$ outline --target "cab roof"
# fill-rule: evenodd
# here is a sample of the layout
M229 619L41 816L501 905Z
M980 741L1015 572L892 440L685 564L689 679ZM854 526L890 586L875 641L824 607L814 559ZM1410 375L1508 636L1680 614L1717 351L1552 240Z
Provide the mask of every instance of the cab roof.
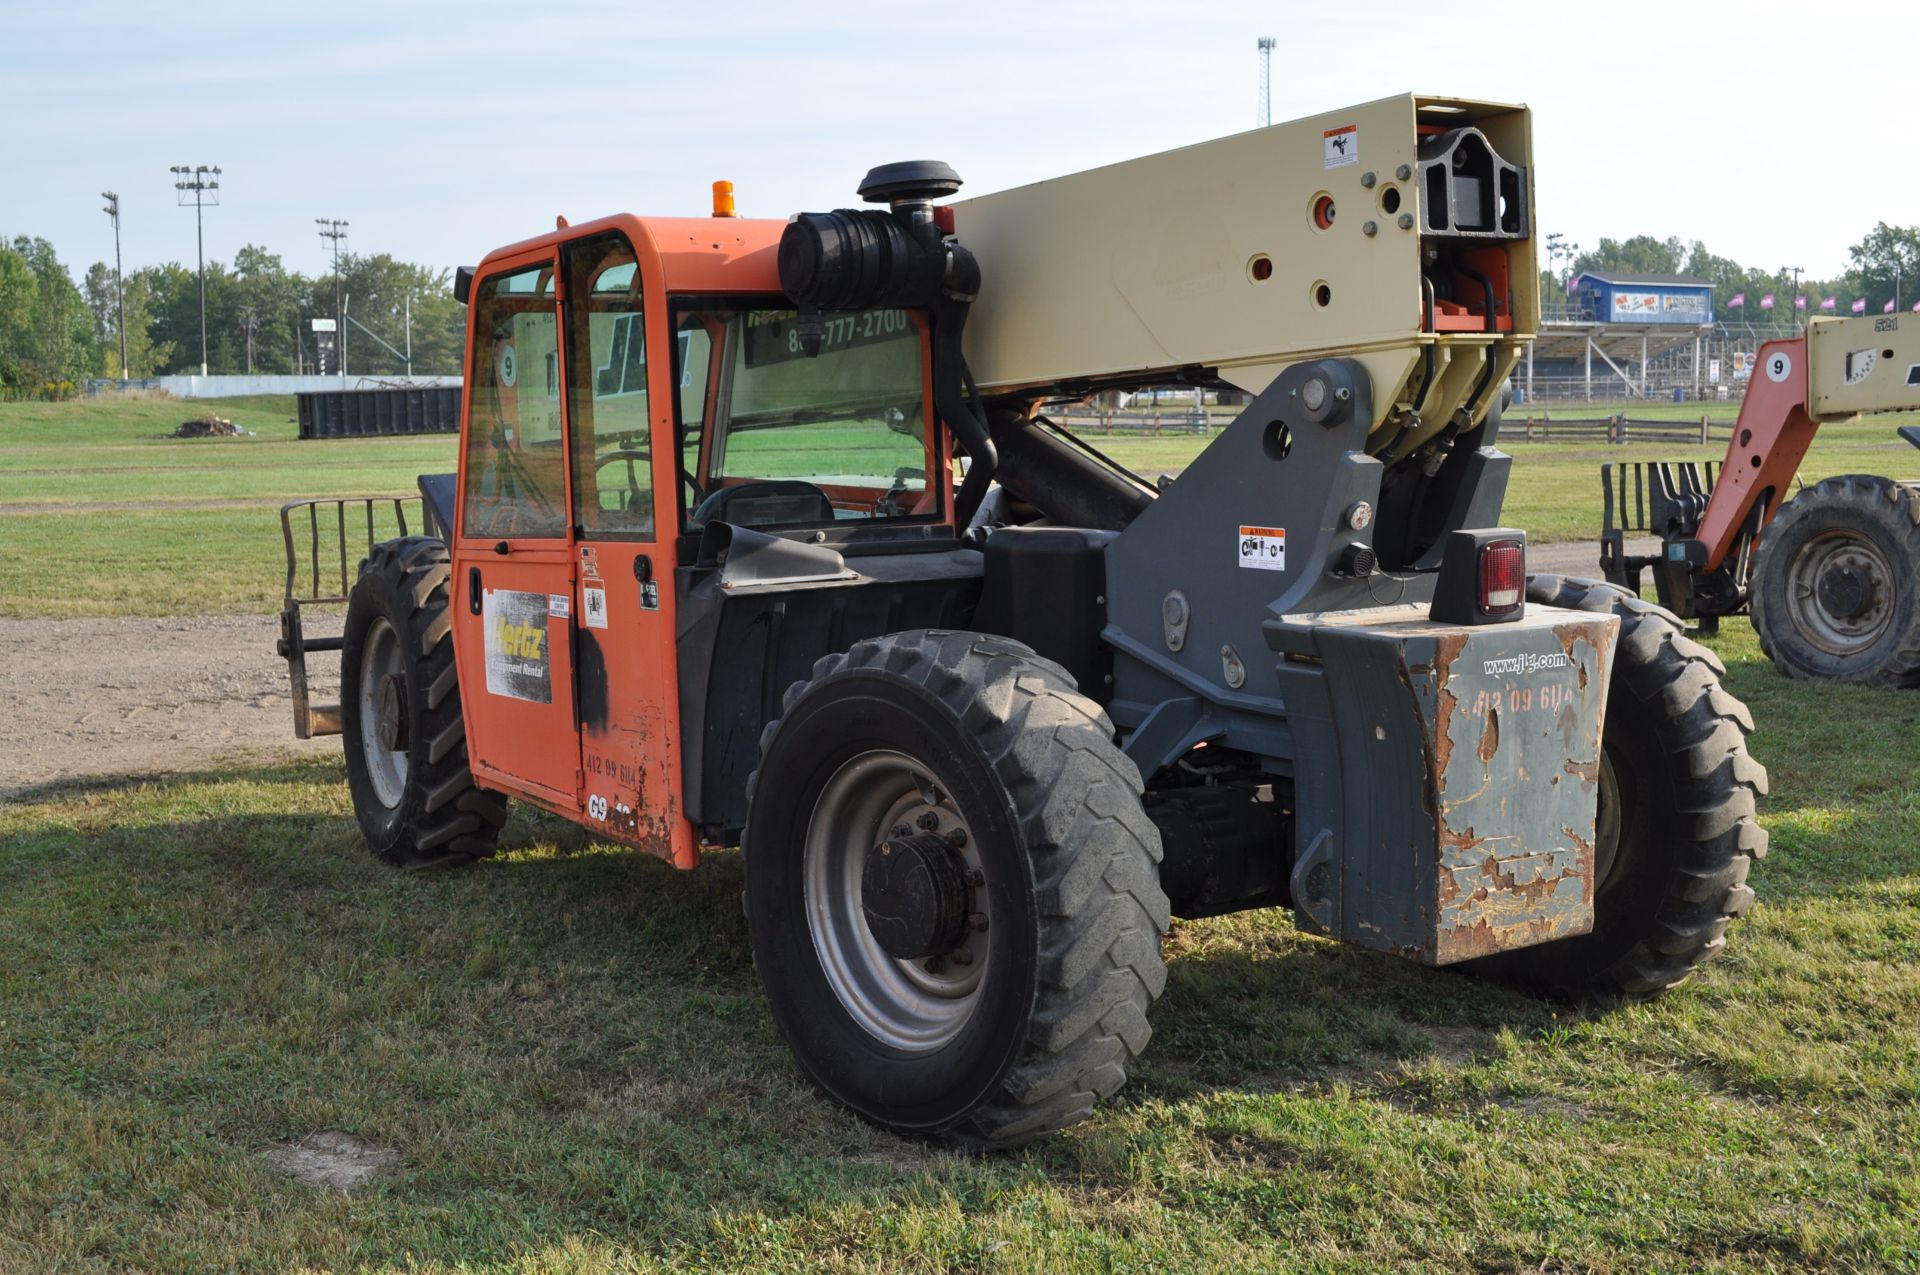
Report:
M474 272L482 276L499 264L525 264L521 259L557 249L561 245L608 231L622 232L634 246L643 279L657 279L668 292L781 292L777 264L778 243L787 223L781 219L641 217L624 213L568 226L491 251Z

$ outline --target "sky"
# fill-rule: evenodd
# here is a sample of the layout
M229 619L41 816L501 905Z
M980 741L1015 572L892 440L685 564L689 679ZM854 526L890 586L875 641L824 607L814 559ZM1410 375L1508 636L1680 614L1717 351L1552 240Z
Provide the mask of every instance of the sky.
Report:
M451 268L554 225L614 213L705 215L714 178L734 180L743 215L770 216L857 204L853 188L871 165L906 157L948 160L976 194L1244 130L1257 124L1258 36L1273 35L1272 116L1276 122L1408 91L1526 103L1534 109L1537 227L1590 247L1602 236L1680 236L1754 268L1800 267L1813 279L1843 272L1849 247L1877 222L1920 224L1920 150L1912 73L1920 61L1920 24L1909 5L1860 0L1452 4L1413 0L1294 3L1001 3L908 5L629 0L622 4L327 0L324 4L0 0L0 234L47 237L76 277L114 251L100 191L120 194L126 267L194 257L194 213L177 206L170 165L219 164L222 205L203 214L210 260L259 243L305 274L329 268L315 218L348 220L347 250Z

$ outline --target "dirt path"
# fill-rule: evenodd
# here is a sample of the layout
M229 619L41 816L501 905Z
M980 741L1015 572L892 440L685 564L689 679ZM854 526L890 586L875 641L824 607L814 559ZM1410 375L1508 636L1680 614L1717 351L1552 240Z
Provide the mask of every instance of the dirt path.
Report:
M147 619L0 620L0 776L0 800L39 785L65 779L187 771L235 760L328 752L339 748L338 738L304 742L293 739L285 665L273 652L279 633L277 616ZM1592 577L1598 576L1598 544L1587 542L1530 547L1531 570ZM337 699L335 658L321 654L310 665L316 703ZM316 632L335 632L322 619Z
M0 800L41 784L67 779L194 770L233 760L337 750L338 738L306 742L294 740L285 665L276 655L277 616L144 619L0 620L0 781ZM338 695L332 656L316 656L312 663L318 673L315 701L330 701Z

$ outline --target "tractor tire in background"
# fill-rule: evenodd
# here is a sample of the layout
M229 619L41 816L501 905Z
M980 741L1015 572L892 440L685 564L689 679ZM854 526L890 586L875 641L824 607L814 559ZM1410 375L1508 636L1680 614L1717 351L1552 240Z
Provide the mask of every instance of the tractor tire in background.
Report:
M1920 686L1920 488L1879 477L1850 475L1826 479L1788 501L1760 536L1752 569L1750 615L1763 650L1788 677L1904 687Z
M1749 909L1755 896L1746 883L1750 862L1764 855L1768 835L1756 822L1756 800L1766 792L1766 771L1745 750L1753 724L1747 708L1721 685L1725 669L1715 654L1686 636L1680 619L1612 584L1542 575L1530 578L1527 596L1535 604L1614 614L1621 620L1603 729L1601 778L1595 844L1595 922L1592 932L1468 962L1458 968L1503 982L1566 997L1650 999L1681 982L1724 947L1728 924Z
M450 565L447 545L435 538L412 537L376 544L363 562L349 602L342 652L342 731L348 778L356 815L370 850L386 864L409 869L460 865L491 854L506 812L505 797L476 787L469 766L451 633Z
M1151 1033L1146 1015L1166 982L1160 949L1170 911L1158 879L1159 834L1142 807L1140 773L1115 744L1112 723L1061 667L1011 639L966 632L912 631L864 641L815 665L811 679L788 690L780 718L764 730L744 838L746 902L755 963L775 1021L808 1078L829 1096L885 1128L975 1148L1011 1147L1075 1122L1119 1088Z

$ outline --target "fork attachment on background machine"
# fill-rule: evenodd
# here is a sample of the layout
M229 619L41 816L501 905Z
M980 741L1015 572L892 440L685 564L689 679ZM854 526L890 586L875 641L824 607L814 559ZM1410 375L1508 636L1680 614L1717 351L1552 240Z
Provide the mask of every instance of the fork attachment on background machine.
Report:
M1651 461L1602 464L1603 512L1600 563L1605 580L1639 594L1643 570L1651 568L1659 604L1679 615L1697 621L1702 632L1717 632L1719 617L1743 611L1747 600L1748 553L1733 554L1718 572L1704 573L1698 557L1698 533L1720 465L1712 461ZM1660 548L1653 554L1630 554L1625 550L1628 532L1658 536Z

